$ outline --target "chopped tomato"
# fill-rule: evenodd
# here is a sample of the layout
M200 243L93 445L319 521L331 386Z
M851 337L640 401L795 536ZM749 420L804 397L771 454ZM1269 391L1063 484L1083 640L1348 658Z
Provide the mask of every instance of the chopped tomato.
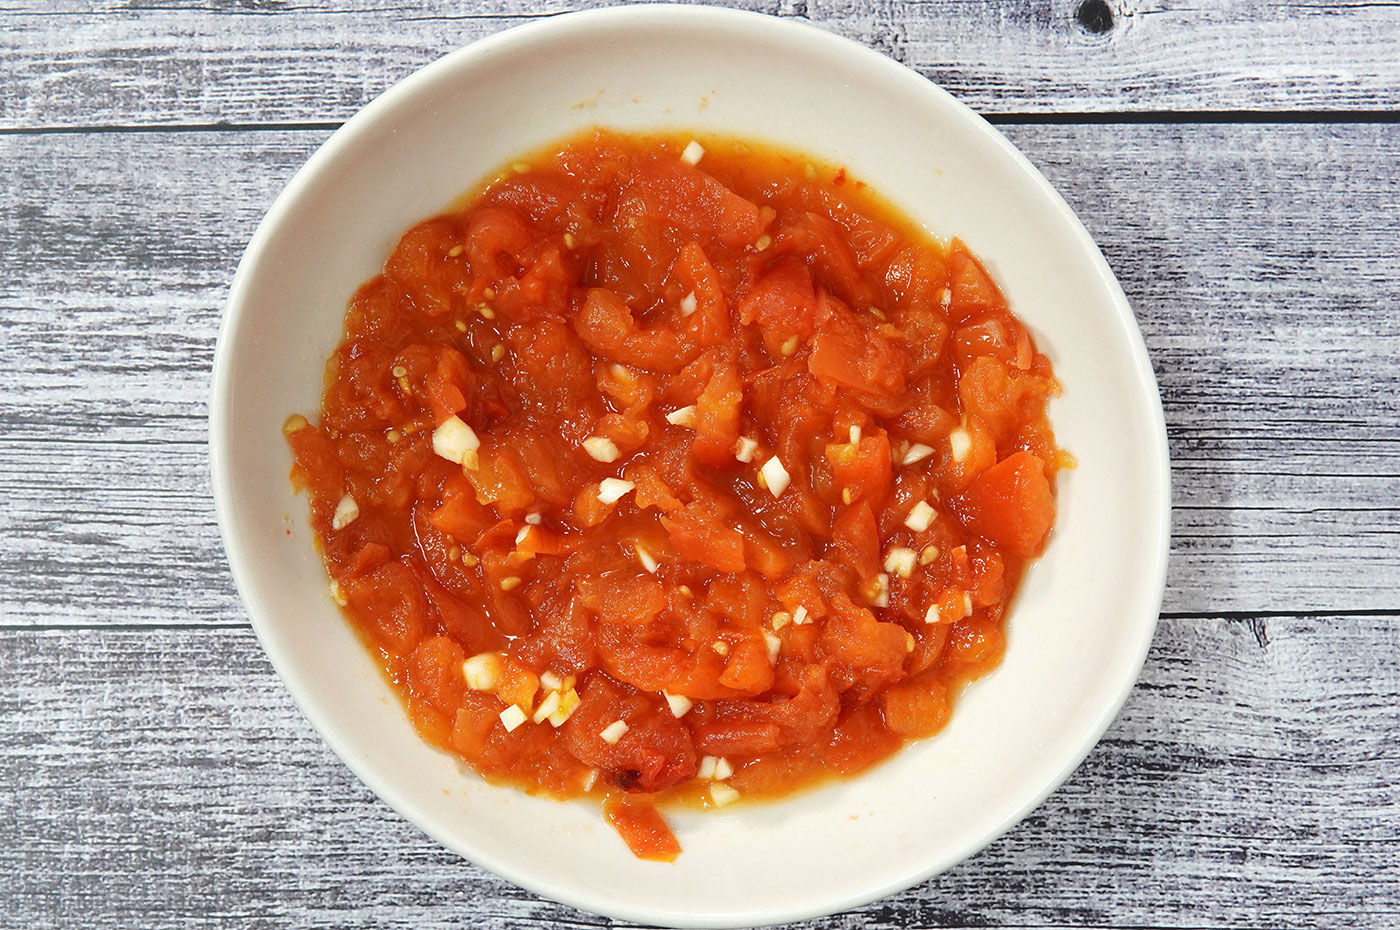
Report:
M429 520L436 528L458 539L474 539L497 519L477 498L476 492L466 478L459 475L451 479L442 491L441 504L431 513Z
M856 442L833 443L826 446L825 455L829 463L834 483L842 489L842 499L866 501L873 509L883 510L888 498L892 475L891 449L887 436L882 433L863 437Z
M882 706L885 723L892 732L907 738L921 738L933 735L946 723L950 709L950 699L946 684L938 677L927 677L905 681L891 687L882 695Z
M726 467L736 463L734 453L739 437L743 397L741 380L737 367L730 363L720 363L715 365L711 378L695 403L694 440L692 450L696 462L713 467Z
M720 683L738 692L756 696L768 690L774 682L774 671L763 642L756 640L748 640L732 647L723 675L719 678Z
M1037 554L1044 543L1055 518L1054 497L1041 460L1032 453L1021 451L981 473L958 499L956 505L966 525L980 536L1003 547L1012 555L1023 557Z
M869 324L862 326L853 321L848 313L837 313L830 328L815 336L808 364L809 371L819 379L853 390L891 397L904 392L909 353Z
M658 806L782 794L820 778L855 774L946 725L960 685L996 667L1005 649L1006 610L1029 561L1043 551L1055 517L1054 471L1064 463L1045 411L1058 389L1052 369L982 263L957 239L946 246L880 203L841 170L734 140L706 140L698 164L679 157L687 140L629 137L598 131L532 155L461 206L406 231L378 275L353 294L315 423L294 416L283 425L335 597L399 691L417 731L485 776L556 797L601 796L608 819L637 856L669 862L681 851Z
M951 302L954 319L960 321L979 311L1004 309L1006 304L1001 292L983 266L959 239L954 239L950 251L950 274Z
M797 343L809 340L815 329L816 299L811 275L805 264L795 258L777 262L764 276L758 279L738 308L740 322L745 325L756 324L762 332L770 354L780 357L789 340L794 351Z
M680 844L664 820L652 805L613 800L604 804L604 811L609 821L618 832L634 855L641 859L666 862L674 861L681 851Z
M721 572L739 572L745 570L744 537L735 529L726 525L713 509L698 501L659 519L660 524L668 531L672 543L682 558L704 563Z
M830 551L833 559L849 566L861 580L873 578L879 570L880 560L878 527L870 503L863 500L839 511L834 525Z

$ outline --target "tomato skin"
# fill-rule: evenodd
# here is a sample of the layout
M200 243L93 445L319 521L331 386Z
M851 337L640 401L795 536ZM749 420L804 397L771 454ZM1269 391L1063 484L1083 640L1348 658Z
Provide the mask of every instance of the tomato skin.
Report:
M506 640L478 605L449 591L442 585L429 581L424 586L436 615L441 634L459 645L481 652L499 650Z
M1044 549L1055 518L1054 478L1064 463L1045 409L1058 390L1052 367L978 258L958 239L942 245L834 169L793 170L792 156L722 140L707 141L699 165L678 158L686 139L635 139L597 131L527 159L468 202L405 232L379 274L352 296L315 424L293 417L284 427L335 596L402 696L414 727L485 775L554 796L600 795L608 818L636 856L669 862L681 849L657 808L672 802L713 804L701 757L723 757L728 784L747 798L782 793L821 778L855 774L944 727L962 684L996 667L1006 647L1006 610L1028 563Z

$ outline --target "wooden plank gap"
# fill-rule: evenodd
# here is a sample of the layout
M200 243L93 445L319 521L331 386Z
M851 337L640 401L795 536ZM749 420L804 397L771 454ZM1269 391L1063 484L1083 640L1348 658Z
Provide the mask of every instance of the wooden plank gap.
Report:
M270 121L266 122L161 123L141 124L89 124L70 126L57 125L22 127L0 127L0 136L86 135L100 134L183 133L218 132L277 132L334 131L343 125L345 121Z
M1158 110L1124 111L1015 112L982 114L984 119L995 125L1117 125L1162 124L1383 124L1400 123L1400 109L1301 109L1297 110Z

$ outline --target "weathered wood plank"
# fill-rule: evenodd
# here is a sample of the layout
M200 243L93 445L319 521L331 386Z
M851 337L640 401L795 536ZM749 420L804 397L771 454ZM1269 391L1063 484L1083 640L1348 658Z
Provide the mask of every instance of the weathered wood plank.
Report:
M1392 245L1400 239L1400 126L1151 126L1018 126L1009 132L1063 191L1105 249L1140 317L1162 386L1175 465L1176 534L1166 610L1173 612L1400 608L1400 260ZM11 543L0 552L0 611L9 623L178 622L239 616L209 510L204 447L208 372L220 307L238 255L264 207L325 133L273 131L252 133L140 133L0 138L0 334L0 530Z
M49 624L222 622L244 616L227 571L212 512L203 444L120 440L23 443L0 441L0 487L8 495L0 509L0 527L11 542L0 555L0 622ZM1400 524L1393 502L1370 500L1375 484L1301 481L1297 497L1260 504L1179 505L1174 512L1172 562L1165 612L1383 609L1397 602L1397 540ZM1214 485L1178 481L1181 492L1209 493Z
M741 0L734 6L807 20L885 52L935 80L974 107L988 113L1142 110L1381 109L1400 104L1400 59L1393 53L1400 8L1390 3L1319 4L1302 0L1112 2L1109 30L1097 34L1076 21L1081 0L981 3L958 0ZM0 9L0 127L343 120L400 77L461 45L537 16L610 4L606 0L473 0L449 6L422 0L366 0L331 10L274 2L166 2L135 6L115 0L93 4L9 2Z
M460 925L467 906L472 927L497 930L525 925L603 926L604 922L534 899L439 849L377 800L335 760L298 713L246 630L0 632L0 735L8 790L0 793L0 869L8 878L0 898L6 924L25 927L362 926L417 928ZM1080 770L1027 821L970 862L914 890L851 914L808 925L821 928L972 926L1215 927L1333 927L1394 925L1400 907L1400 759L1392 736L1400 725L1400 617L1338 619L1276 618L1264 626L1208 619L1163 622L1140 684L1109 734Z

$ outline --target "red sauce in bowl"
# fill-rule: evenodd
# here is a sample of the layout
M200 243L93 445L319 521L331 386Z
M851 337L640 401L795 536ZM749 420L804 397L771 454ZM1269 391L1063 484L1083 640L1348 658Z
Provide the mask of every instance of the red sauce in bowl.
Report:
M790 792L823 777L852 775L945 725L958 687L1001 661L1005 612L1026 564L1041 552L1054 519L1053 479L1061 461L1045 411L1057 388L1051 368L978 260L958 241L939 243L846 176L789 153L727 139L706 142L593 133L516 166L457 209L412 228L351 302L316 424L293 416L286 429L336 599L378 654L421 733L488 776L560 797L603 794L609 818L640 857L671 859L680 849L652 802L686 797L709 805Z

